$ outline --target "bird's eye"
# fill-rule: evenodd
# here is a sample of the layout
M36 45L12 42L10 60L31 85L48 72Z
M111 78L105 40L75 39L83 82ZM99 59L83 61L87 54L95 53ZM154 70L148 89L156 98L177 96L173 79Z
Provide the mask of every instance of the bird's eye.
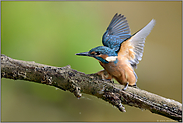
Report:
M100 55L100 53L99 52L95 52L95 55Z
M97 51L97 52L94 51L89 54L94 55L100 55L100 52Z

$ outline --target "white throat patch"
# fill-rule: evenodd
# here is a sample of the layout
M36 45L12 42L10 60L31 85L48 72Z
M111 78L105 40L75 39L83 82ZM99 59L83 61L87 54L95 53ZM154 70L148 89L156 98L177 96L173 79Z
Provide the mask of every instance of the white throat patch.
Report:
M117 58L117 56L108 56L110 57L106 57L106 60L109 62L115 61Z

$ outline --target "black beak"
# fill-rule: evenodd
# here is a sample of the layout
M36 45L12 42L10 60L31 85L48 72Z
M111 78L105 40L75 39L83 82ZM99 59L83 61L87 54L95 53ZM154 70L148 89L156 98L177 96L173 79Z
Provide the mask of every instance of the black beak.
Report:
M92 56L88 53L90 52L81 52L83 53L78 53L74 55L86 56Z

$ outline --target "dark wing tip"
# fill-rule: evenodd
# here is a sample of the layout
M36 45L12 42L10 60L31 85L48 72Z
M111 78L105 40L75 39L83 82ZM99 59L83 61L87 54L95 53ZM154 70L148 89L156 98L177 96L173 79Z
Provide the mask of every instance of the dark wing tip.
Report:
M107 29L102 38L102 41L103 45L108 47L112 49L118 47L122 41L123 41L130 37L131 35L130 29L127 21L125 16L121 14L116 13L112 19Z

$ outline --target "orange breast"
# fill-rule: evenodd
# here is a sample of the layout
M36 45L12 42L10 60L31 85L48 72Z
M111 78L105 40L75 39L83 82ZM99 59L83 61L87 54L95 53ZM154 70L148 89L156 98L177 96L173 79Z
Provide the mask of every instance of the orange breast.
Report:
M107 63L109 64L105 64L101 62L100 61L101 66L113 77L121 84L125 85L128 81L129 83L129 85L134 85L136 82L136 78L133 72L133 69L128 61L129 60L125 57L119 57L118 60L117 64L116 64L112 62Z

